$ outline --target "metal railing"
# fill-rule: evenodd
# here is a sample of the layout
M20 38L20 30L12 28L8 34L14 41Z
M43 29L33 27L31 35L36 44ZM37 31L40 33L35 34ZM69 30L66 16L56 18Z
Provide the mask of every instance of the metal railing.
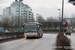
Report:
M24 37L24 32L12 32L14 33L7 32L9 33L0 33L0 40L3 40L13 38L17 38Z

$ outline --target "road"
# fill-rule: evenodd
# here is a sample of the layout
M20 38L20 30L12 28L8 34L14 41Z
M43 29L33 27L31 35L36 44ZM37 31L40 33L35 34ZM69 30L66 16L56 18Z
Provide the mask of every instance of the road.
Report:
M75 33L72 33L71 36L69 35L66 36L71 40L71 45L74 50L75 50Z
M56 38L57 34L44 34L42 38L37 38L39 39L35 38L26 39L24 38L20 39L7 42L1 43L0 44L0 50L55 50L53 48L55 45ZM66 36L69 37L72 41L72 43L71 43L74 48L75 43L74 42L75 35L74 34L71 36Z

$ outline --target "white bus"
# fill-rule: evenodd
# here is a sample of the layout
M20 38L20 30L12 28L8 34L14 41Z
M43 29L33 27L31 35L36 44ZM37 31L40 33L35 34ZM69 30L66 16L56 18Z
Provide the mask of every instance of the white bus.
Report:
M42 24L37 22L29 22L31 23L26 23L23 25L24 31L24 36L25 38L32 37L42 37L43 35L43 33Z

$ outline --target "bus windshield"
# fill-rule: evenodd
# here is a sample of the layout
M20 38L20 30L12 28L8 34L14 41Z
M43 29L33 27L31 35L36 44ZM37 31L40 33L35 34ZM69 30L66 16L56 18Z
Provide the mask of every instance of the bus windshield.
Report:
M37 25L25 25L24 30L24 32L37 32Z

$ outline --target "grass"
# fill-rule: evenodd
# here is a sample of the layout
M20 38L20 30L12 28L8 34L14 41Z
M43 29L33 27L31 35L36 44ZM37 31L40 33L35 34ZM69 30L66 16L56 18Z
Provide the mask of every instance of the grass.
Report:
M58 33L58 31L44 31L44 33Z
M43 31L43 33L59 33L59 31ZM64 33L66 33L65 31Z

